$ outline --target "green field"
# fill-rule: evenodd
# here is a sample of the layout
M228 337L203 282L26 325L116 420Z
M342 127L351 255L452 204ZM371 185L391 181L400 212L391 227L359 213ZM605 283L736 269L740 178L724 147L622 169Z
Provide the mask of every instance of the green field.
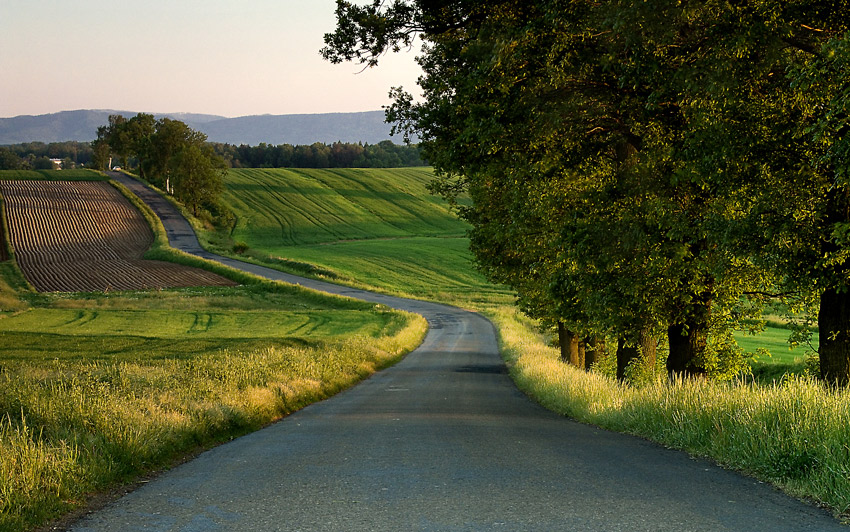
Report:
M51 180L55 181L62 180L70 181L77 180L82 180L86 181L95 180L105 180L109 178L100 173L92 170L84 169L74 169L72 170L0 170L0 180Z
M451 302L461 305L510 301L511 297L504 288L494 286L475 270L465 234L468 225L457 218L442 199L428 192L426 186L434 176L429 168L404 169L341 169L331 170L245 169L229 171L226 180L226 200L236 214L237 224L230 235L206 235L207 241L220 251L228 251L236 242L248 245L246 256L296 273L317 274L331 280L406 296Z
M466 228L449 210L445 202L427 192L426 185L433 176L428 168L388 169L235 169L228 172L224 201L236 212L237 222L231 236L234 240L243 242L254 248L273 251L288 246L351 240L421 236L462 236Z

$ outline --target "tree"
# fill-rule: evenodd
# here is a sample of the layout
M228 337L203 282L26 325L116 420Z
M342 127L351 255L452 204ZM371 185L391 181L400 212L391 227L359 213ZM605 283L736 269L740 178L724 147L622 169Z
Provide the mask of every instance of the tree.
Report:
M767 1L756 3L755 9L729 8L722 30L711 36L718 48L734 49L742 59L739 64L725 64L723 84L703 85L708 104L699 115L699 127L695 129L695 142L704 142L705 166L713 165L715 174L721 172L749 186L746 213L729 224L728 231L736 246L754 260L782 274L782 293L817 302L821 343L819 348L821 377L829 383L850 384L850 241L846 238L850 217L847 147L848 109L850 51L846 2L794 2Z
M108 169L110 154L110 148L108 143L105 138L101 137L99 133L98 138L92 142L92 160L91 164L94 169L103 171Z
M130 151L138 160L139 176L145 180L147 177L146 172L150 166L150 159L152 155L152 143L156 128L156 120L152 114L138 113L137 115L129 119L124 126Z
M20 158L13 152L9 149L4 147L0 147L0 170L14 170L20 168L21 162Z
M50 159L45 156L41 156L34 159L31 163L31 168L34 170L52 170L55 168L53 163Z
M600 4L554 0L527 5L511 1L397 2L358 6L339 0L337 32L326 36L325 57L332 61L357 60L370 66L387 50L409 45L418 33L427 44L419 60L425 73L420 83L425 97L419 103L401 89L393 90L395 101L386 114L405 135L419 134L425 155L440 176L434 188L449 196L466 191L474 204L460 213L472 223L471 244L478 263L491 279L507 283L518 291L520 302L533 316L559 324L571 347L575 336L615 334L624 346L641 344L648 356L653 336L664 331L669 338L668 370L672 373L705 373L709 333L718 316L729 316L741 293L762 280L714 242L708 229L716 213L726 211L735 197L731 187L719 195L696 169L677 157L688 131L676 71L683 66L672 42L644 37L687 37L684 21L670 30L640 26L653 6L631 11L629 2Z
M193 211L193 215L198 216L200 207L214 205L223 191L223 179L226 168L223 159L214 155L211 148L207 146L202 147L195 144L190 144L182 148L176 155L173 174L175 184L174 189L175 196Z
M104 157L108 155L110 148L126 160L131 156L138 158L140 174L155 184L164 187L166 191L187 205L197 217L202 208L227 216L218 200L223 190L223 176L227 167L224 159L215 153L213 147L206 143L207 136L190 128L183 122L166 118L156 120L153 115L140 113L128 120L120 116L110 116L110 124L98 128L98 139L92 143L96 164L105 165ZM116 149L111 142L117 142L120 148Z
M127 119L121 115L110 115L108 119L109 124L98 129L98 138L103 138L110 147L112 151L118 158L122 167L128 167L128 158L132 150L132 145L127 126Z

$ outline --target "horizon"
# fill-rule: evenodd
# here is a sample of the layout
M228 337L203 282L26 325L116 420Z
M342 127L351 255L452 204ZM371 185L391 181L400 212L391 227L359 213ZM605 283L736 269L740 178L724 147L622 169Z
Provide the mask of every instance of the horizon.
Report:
M338 114L358 114L379 112L383 112L383 109L376 109L360 111L338 111L307 113L288 113L278 114L268 113L232 116L228 116L217 114L178 111L170 112L148 111L139 111L123 109L92 108L88 109L66 109L57 111L35 114L23 114L11 116L0 116L0 120L27 117L34 117L48 116L63 113L67 113L85 111L95 112L126 113L133 116L139 113L143 113L158 116L193 115L216 117L223 119L229 119L270 116L270 117L291 116L325 115Z
M365 68L355 63L331 64L320 57L324 34L335 30L335 0L314 0L306 4L295 0L186 0L176 3L165 0L151 0L143 6L132 3L113 3L106 0L82 0L68 4L44 0L4 0L0 9L0 69L14 74L0 78L0 117L39 116L75 110L182 109L154 114L202 114L233 118L246 116L351 113L379 110L390 103L388 92L397 85L417 94L416 79L422 74L411 50L385 56L377 68ZM50 16L40 21L38 14L49 12Z

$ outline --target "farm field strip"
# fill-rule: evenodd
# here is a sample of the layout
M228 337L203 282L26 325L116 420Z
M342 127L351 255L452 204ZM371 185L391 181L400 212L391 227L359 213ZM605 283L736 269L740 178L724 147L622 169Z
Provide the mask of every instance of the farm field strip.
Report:
M141 214L113 187L106 182L82 181L5 181L0 181L0 192L5 198L9 237L20 267L29 281L40 291L87 291L113 289L122 290L204 285L232 285L232 282L212 273L164 262L142 260L143 255L153 241L153 234Z
M40 308L0 318L3 333L46 333L71 337L101 337L124 336L185 339L187 335L209 339L279 339L283 338L324 339L337 338L353 335L376 337L387 334L402 324L404 320L393 313L376 313L367 320L352 319L352 310L307 310L303 311L249 310L217 310L208 308L201 310L117 310Z
M225 181L227 202L237 213L237 222L232 237L258 248L271 241L278 246L331 242L348 239L366 239L387 237L432 236L461 236L468 227L452 214L445 202L428 193L425 185L432 175L429 169L411 169L400 172L375 169L348 169L340 170L318 169L235 169L229 171Z

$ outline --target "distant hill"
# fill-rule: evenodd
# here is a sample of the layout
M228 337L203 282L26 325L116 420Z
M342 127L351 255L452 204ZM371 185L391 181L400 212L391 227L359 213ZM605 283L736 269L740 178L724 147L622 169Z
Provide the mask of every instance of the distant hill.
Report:
M391 140L401 144L401 137L390 137L390 125L385 123L383 110L354 113L303 114L281 115L262 115L233 118L211 115L185 113L155 114L158 118L165 116L182 121L194 129L206 133L212 142L256 145L263 142L270 144L311 144L315 142L332 143L337 141L375 144L383 140ZM0 145L16 144L35 141L48 142L77 141L92 141L96 136L97 127L108 123L108 115L121 114L129 118L138 112L107 110L76 110L36 116L27 115L10 118L0 118Z

